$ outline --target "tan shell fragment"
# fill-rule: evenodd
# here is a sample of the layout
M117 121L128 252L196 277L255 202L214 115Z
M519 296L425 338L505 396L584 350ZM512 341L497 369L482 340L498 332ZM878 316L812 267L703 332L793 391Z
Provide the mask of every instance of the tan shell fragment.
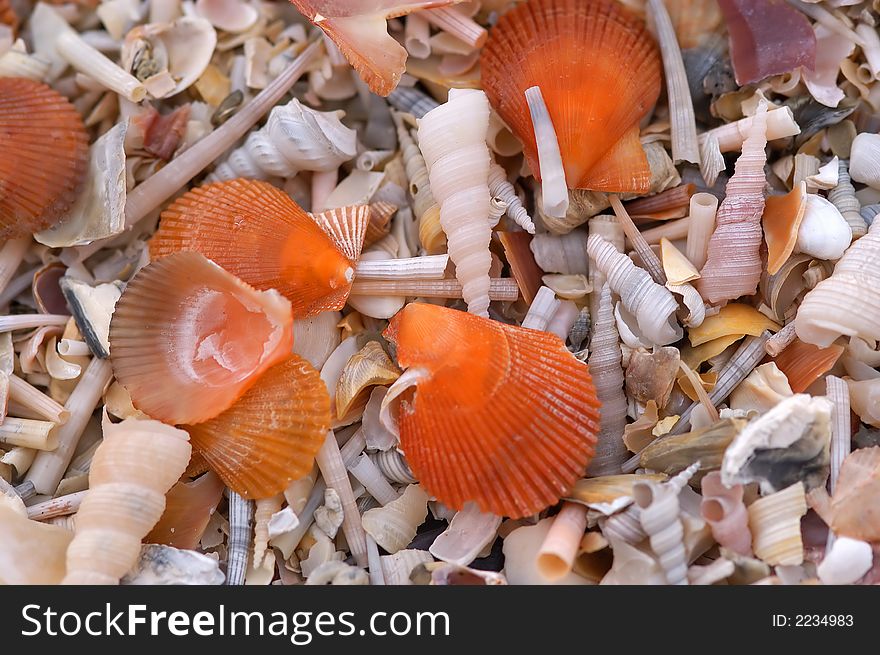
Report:
M348 360L337 383L335 398L337 419L343 420L351 414L363 410L369 398L372 387L379 385L383 386L392 384L400 377L401 371L391 360L377 341L370 341L357 353Z
M807 511L804 487L800 481L786 489L758 499L748 507L749 525L753 539L753 548L756 556L771 566L797 566L803 562L804 548L801 536L800 521Z
M415 536L418 527L425 519L427 515L427 502L429 497L419 485L409 485L398 499L384 506L371 509L364 513L362 517L363 528L376 542L380 546L392 555L407 546Z

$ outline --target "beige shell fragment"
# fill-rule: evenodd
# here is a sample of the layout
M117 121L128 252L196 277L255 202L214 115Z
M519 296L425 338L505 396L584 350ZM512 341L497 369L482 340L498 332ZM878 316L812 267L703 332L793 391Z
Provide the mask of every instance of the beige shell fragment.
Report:
M363 513L362 520L364 529L383 549L392 554L406 547L412 540L416 533L418 526L423 523L427 515L427 502L429 497L419 485L409 485L398 499L384 506L371 509Z
M800 565L804 558L804 548L801 536L800 519L806 514L807 508L803 483L798 482L783 490L758 499L748 507L749 525L753 540L753 549L757 557L772 566L783 565Z
M667 278L667 284L680 285L698 279L700 275L699 271L695 267L680 250L673 245L666 237L660 239L661 251L661 256L664 272Z
M758 367L751 373L735 388L730 397L729 402L730 408L736 410L754 411L760 414L767 412L793 393L786 376L773 361Z

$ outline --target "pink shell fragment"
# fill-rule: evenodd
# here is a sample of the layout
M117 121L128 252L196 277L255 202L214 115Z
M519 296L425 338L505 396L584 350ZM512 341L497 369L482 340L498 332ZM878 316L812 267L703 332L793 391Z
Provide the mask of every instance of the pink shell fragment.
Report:
M737 84L741 86L762 80L766 77L791 71L801 66L814 71L816 55L816 38L808 19L784 0L718 0L725 17L730 37L731 57Z

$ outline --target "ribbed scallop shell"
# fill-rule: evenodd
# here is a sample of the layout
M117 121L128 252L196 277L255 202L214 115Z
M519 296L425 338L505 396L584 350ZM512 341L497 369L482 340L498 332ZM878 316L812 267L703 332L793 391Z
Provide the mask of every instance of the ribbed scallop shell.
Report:
M258 289L276 289L291 301L296 318L312 316L322 311L342 309L347 299L369 218L369 206L334 209L312 218L284 193L266 182L237 179L202 186L191 190L175 201L163 212L159 229L149 243L153 260L180 251L197 251Z
M328 35L374 93L386 96L396 87L406 67L407 52L387 31L386 19L404 15L418 10L446 6L457 0L290 0L299 11Z
M880 221L874 221L868 234L855 242L838 262L831 277L821 282L807 294L800 306L794 322L799 339L826 348L841 335L857 336L867 341L880 340Z
M89 476L90 488L77 514L76 534L67 551L67 573L63 584L115 584L127 573L137 560L142 540L158 521L165 507L165 495L183 472L189 460L191 449L186 432L152 420L128 419L118 424L104 423L104 438L92 461Z
M598 403L588 369L564 349L561 339L549 333L509 326L461 312L427 304L409 304L392 321L384 336L396 344L399 365L426 373L416 378L414 399L402 402L400 416L401 447L413 472L429 492L450 508L461 509L467 501L475 501L482 511L514 517L530 515L557 501L582 474L593 453L599 425Z
M293 354L290 359L270 369L229 409L205 423L187 426L194 447L230 488L246 498L267 498L283 491L291 481L306 475L314 464L314 459L324 440L330 425L330 402L326 387L316 370L304 360Z
M761 219L765 204L763 192L766 181L764 166L766 162L766 108L761 107L755 115L742 149L742 153L735 164L735 172L727 184L725 197L716 214L716 228L709 243L707 260L695 285L704 299L715 304L755 293L762 271L760 252L762 237Z
M286 359L291 351L293 338L290 304L274 290L259 292L197 253L183 252L156 261L141 270L128 285L117 303L110 325L110 356L116 378L129 392L134 406L154 418L173 424L203 422L229 408L267 369Z
M440 206L440 223L447 237L448 253L456 268L456 276L463 289L462 293L470 312L488 317L491 256L489 249L491 230L488 221L490 202L488 182L490 161L490 154L485 141L490 111L485 94L481 91L465 89L451 89L448 102L431 111L421 119L419 129L419 144L427 165L432 193Z
M647 192L650 185L650 169L639 139L639 123L659 98L661 64L657 47L642 22L613 0L531 0L517 6L502 16L491 32L481 58L482 83L492 105L523 143L530 168L538 179L540 170L534 133L524 93L530 87L539 86L555 127L569 187L614 192Z
M0 196L0 239L14 238L47 228L57 223L73 204L81 187L87 169L89 153L89 138L79 113L64 97L44 84L23 78L0 78Z

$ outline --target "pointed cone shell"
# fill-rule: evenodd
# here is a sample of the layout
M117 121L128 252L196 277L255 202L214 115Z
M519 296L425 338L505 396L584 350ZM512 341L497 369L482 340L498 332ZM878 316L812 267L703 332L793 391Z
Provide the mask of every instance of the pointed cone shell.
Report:
M807 195L806 182L802 181L799 185L786 195L771 196L766 199L762 222L768 249L768 274L775 275L792 253L797 244L799 228L805 212Z
M650 110L659 97L661 64L657 47L642 22L613 0L530 0L505 13L492 30L481 59L483 87L492 105L523 143L530 168L538 178L540 170L534 133L524 91L538 85L549 110L557 136L569 187L611 192L647 192L650 186L650 169L639 139L639 122Z
M451 508L461 509L467 501L475 501L482 511L516 517L530 515L557 501L582 474L593 453L599 425L598 403L588 369L566 351L559 337L544 332L508 326L484 318L438 306L413 303L394 317L384 335L396 344L399 365L419 371L414 398L402 404L400 415L401 446L416 478L439 500Z
M293 337L290 304L275 291L258 292L197 253L185 252L166 257L143 268L128 285L117 303L110 325L110 352L115 376L130 394L133 405L153 418L172 424L197 423L212 418L228 408L269 368L287 358L292 348Z
M159 229L150 243L151 257L155 259L180 251L199 252L245 282L259 289L276 289L291 301L296 318L311 316L326 310L340 310L347 299L369 218L369 206L341 208L312 217L280 190L263 181L236 179L202 186L187 192L163 212Z
M327 390L317 371L303 359L293 354L290 359L272 368L229 409L213 419L199 425L187 426L193 446L230 488L246 498L265 498L273 496L285 489L290 482L309 473L330 426L330 402Z
M793 393L803 393L813 383L833 367L844 351L844 347L833 343L829 348L822 348L796 339L775 358L775 362L780 371L785 374Z
M89 155L88 134L76 109L61 95L44 84L23 78L0 78L0 189L0 239L13 238L41 230L56 224L75 201L86 173Z

